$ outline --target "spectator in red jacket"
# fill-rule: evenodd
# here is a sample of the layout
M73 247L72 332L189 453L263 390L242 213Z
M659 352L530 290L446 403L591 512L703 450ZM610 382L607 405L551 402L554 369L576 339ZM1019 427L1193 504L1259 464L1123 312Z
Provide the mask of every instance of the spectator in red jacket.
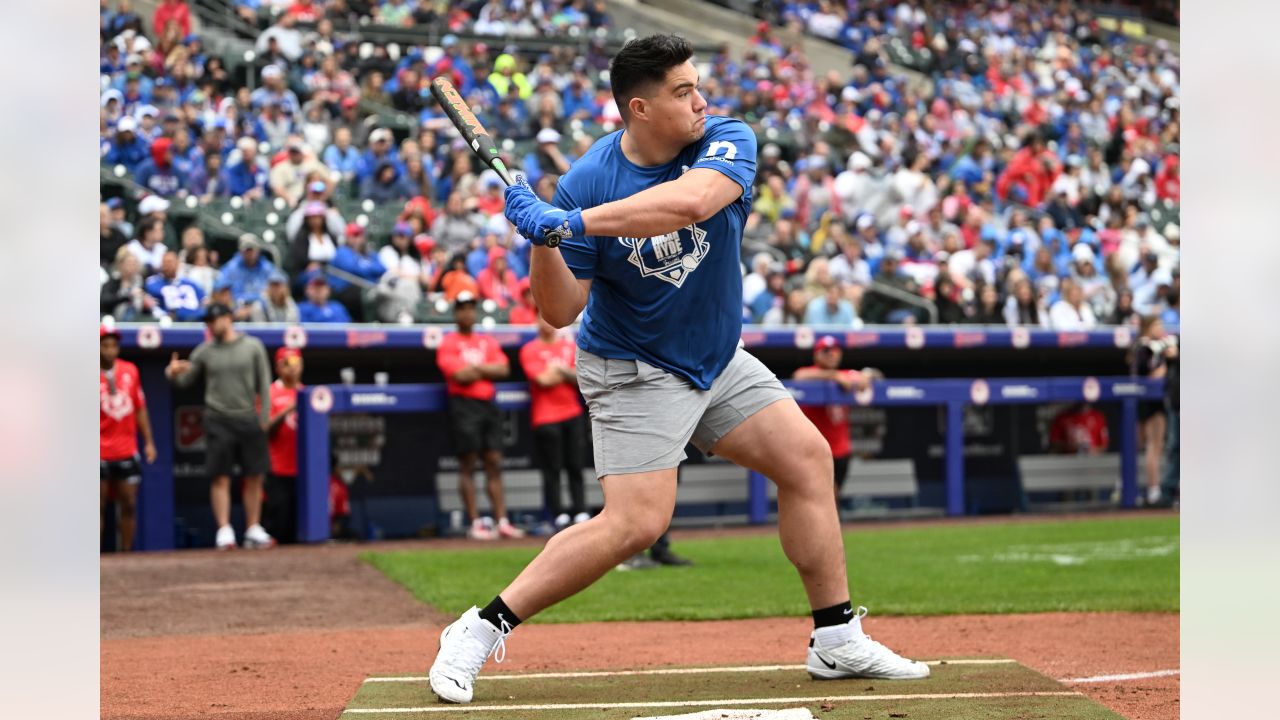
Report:
M512 325L530 325L538 323L538 313L534 302L529 278L521 278L517 283L517 299L509 314L508 323Z
M509 522L506 511L501 472L503 428L502 415L495 401L496 391L493 381L507 378L510 371L507 359L494 337L474 333L477 298L467 290L457 296L454 303L454 313L457 331L446 334L437 351L437 363L445 378L449 400L449 410L459 464L459 492L470 522L469 539L494 540L496 531L478 513L473 473L477 459L482 458L487 481L486 488L497 524L496 535L506 538L522 537L524 533Z
M1180 161L1178 155L1168 155L1155 175L1155 185L1157 197L1162 200L1169 200L1175 203L1180 202Z
M184 38L191 34L190 8L185 0L162 0L157 6L153 18L155 37L162 37L166 26L169 21L176 22Z
M516 276L507 264L506 250L500 246L494 246L489 249L488 256L488 265L477 274L476 281L480 296L485 299L493 300L499 308L506 309L516 302L519 294Z
M1043 138L1037 133L1032 133L1021 148L1014 155L996 183L996 193L1002 199L1013 199L1036 208L1042 203L1060 170L1056 156L1046 150Z

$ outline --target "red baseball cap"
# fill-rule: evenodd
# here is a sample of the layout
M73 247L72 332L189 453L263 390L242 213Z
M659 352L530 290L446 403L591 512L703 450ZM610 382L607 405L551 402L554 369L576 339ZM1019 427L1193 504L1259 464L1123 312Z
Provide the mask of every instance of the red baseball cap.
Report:
M113 326L109 326L101 323L99 333L100 338L108 336L113 336L119 339L122 337L120 331Z
M814 345L815 351L819 351L834 348L840 348L841 345L837 338L831 335L824 335Z
M355 222L351 222L346 227L345 232L346 236L364 235L365 231L364 227Z
M301 361L302 357L301 352L298 348L284 347L280 347L275 354L275 361L278 365L282 361L295 358Z

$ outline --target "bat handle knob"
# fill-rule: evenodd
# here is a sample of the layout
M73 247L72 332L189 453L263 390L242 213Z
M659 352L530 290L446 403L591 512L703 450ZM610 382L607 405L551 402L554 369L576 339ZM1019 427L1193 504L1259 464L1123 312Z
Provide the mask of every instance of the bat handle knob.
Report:
M543 238L545 247L550 248L556 248L560 243L561 239L558 233L552 232L548 232Z

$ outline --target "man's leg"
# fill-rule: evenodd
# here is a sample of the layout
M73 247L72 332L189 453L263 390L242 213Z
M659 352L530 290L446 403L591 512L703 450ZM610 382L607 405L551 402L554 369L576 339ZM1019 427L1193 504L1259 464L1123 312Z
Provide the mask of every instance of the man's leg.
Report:
M100 482L100 527L99 529L100 535L103 533L105 525L105 512L109 493L110 483L104 475Z
M476 505L476 496L473 476L475 463L477 458L477 452L465 452L458 455L459 466L458 471L459 484L458 489L469 522L473 522L479 517Z
M126 552L132 551L135 532L138 483L125 480L118 483L116 498L117 505L119 509L119 525L120 545L117 551Z
M260 524L262 517L263 475L256 474L243 476L242 499L245 511L247 528Z
M583 474L583 432L582 423L583 415L562 423L564 469L568 476L567 480L570 498L570 511L573 516L577 516L586 512L585 493Z
M542 482L544 510L548 521L554 522L563 511L560 487L561 455L559 426L553 423L541 425L533 430L534 451Z
M1180 431L1179 424L1180 416L1177 410L1169 409L1167 419L1167 437L1165 449L1164 467L1161 485L1166 500L1172 500L1174 492L1179 489L1180 473Z
M601 480L606 501L602 512L590 520L570 527L552 537L539 554L499 596L507 606L522 621L586 588L623 560L650 547L667 528L674 508L676 493L676 469L606 476Z
M218 528L230 526L231 495L230 490L230 475L216 475L211 482L210 494L212 510Z
M768 477L777 485L779 534L785 554L799 572L812 608L825 608L850 601L843 544L835 499L832 458L828 444L792 400L779 400L752 415L724 436L711 448L713 453Z
M501 468L502 455L500 450L494 449L486 449L483 454L484 471L486 478L486 490L495 518L500 520L507 517L502 481Z

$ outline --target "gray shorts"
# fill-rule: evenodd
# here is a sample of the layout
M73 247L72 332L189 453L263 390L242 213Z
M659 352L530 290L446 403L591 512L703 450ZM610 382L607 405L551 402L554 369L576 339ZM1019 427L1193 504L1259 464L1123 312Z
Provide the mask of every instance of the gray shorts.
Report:
M776 401L792 397L775 375L753 356L740 348L709 390L700 390L683 378L639 360L606 359L579 348L577 356L578 382L590 412L596 476L602 476L675 468L687 457L683 449L690 441L704 453L747 418Z

